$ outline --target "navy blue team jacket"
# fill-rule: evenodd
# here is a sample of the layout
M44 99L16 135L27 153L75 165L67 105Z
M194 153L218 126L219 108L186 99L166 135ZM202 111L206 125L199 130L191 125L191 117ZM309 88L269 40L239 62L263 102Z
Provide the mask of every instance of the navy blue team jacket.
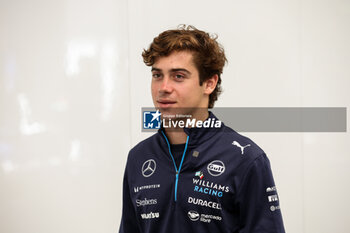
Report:
M284 233L284 229L276 187L274 183L269 161L263 150L248 138L241 135L222 123L220 129L202 128L184 128L188 137L179 167L175 162L164 129L160 129L157 133L136 145L129 153L124 176L123 191L123 207L121 223L119 233L239 233ZM209 118L219 120L210 112Z

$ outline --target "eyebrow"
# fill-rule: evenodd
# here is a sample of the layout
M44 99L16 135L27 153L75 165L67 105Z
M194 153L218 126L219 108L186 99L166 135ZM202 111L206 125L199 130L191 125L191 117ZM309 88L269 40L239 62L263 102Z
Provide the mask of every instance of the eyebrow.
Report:
M181 71L179 72L184 72L188 74L191 74L191 72L186 69L182 68L174 68L169 70L171 71L169 72L177 72ZM151 71L156 71L161 72L162 70L158 68L154 67L152 67Z

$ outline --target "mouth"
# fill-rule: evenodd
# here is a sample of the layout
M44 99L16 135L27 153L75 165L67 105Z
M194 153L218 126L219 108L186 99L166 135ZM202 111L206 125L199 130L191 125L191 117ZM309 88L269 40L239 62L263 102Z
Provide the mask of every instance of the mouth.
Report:
M157 102L159 107L162 108L168 108L174 106L176 103L176 101L162 100L158 100Z

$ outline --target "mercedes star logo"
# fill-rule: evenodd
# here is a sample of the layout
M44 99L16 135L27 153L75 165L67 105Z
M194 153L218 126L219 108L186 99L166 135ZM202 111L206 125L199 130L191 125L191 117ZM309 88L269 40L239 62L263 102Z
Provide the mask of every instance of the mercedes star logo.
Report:
M151 159L150 159L146 161L145 161L142 166L142 175L145 177L149 177L155 172L156 168L156 164L155 160Z

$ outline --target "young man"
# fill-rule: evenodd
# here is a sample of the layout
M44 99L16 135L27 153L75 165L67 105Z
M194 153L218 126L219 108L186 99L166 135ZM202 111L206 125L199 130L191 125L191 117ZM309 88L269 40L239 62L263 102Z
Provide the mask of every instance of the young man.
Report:
M169 121L177 122L189 120L191 124L183 126L169 127L162 126L157 133L135 146L129 154L124 177L123 194L123 208L120 233L235 233L282 233L284 230L277 193L268 159L262 149L249 139L239 134L222 123L207 109L213 107L221 90L221 75L226 59L224 51L213 36L190 26L162 32L142 54L145 64L152 67L152 96L155 107L162 113L162 119L168 118Z

